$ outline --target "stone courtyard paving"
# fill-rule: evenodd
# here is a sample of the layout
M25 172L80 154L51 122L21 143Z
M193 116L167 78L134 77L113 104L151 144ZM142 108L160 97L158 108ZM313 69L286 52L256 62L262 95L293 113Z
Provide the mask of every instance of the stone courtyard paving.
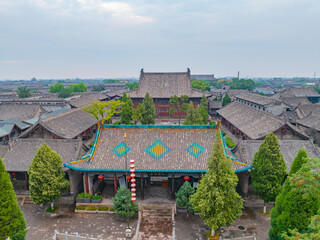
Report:
M24 213L27 223L28 232L26 238L28 240L51 240L55 230L62 233L66 231L71 234L78 232L80 236L85 236L108 240L116 240L125 239L124 232L127 223L126 220L122 219L116 214L89 214L75 213L70 209L60 209L60 214L54 215L45 212L46 208L31 204L28 204L21 207ZM133 228L134 233L137 223L137 218L131 219L130 224Z

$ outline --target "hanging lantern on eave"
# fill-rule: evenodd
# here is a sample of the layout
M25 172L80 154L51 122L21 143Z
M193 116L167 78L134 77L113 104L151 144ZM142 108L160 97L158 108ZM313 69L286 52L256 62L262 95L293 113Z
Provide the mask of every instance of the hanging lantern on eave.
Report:
M16 178L16 173L11 173L12 179L15 180Z
M104 179L104 175L99 175L98 178L100 181L100 182Z
M190 179L190 177L189 176L185 176L184 179L185 181L189 181Z

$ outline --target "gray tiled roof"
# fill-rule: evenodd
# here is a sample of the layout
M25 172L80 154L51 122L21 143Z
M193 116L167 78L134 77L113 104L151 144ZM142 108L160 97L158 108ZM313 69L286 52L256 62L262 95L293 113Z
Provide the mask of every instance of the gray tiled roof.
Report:
M285 123L284 121L277 117L269 113L247 106L244 104L234 101L223 108L217 111L222 117L226 119L250 138L253 139L258 139L263 137L267 135L268 133L273 132L281 128Z
M89 169L89 171L102 171L107 169L118 171L125 169L125 156L119 157L114 153L112 149L120 144L124 141L124 133L127 133L127 143L130 150L127 155L128 159L135 159L136 171L161 171L165 170L174 172L177 171L182 171L186 172L191 171L203 171L207 169L207 162L209 155L212 150L212 145L215 139L215 130L183 129L123 129L112 129L110 130L102 130L96 151L91 163L86 160L78 163L70 164L70 167L78 170ZM158 160L153 157L146 152L147 148L157 141L159 140L172 150ZM195 157L185 150L195 142L205 149L198 157ZM238 170L246 167L238 164L234 164L234 169Z
M297 122L299 124L307 127L310 128L317 129L315 130L320 131L320 116L315 116L311 115L311 116L306 117L302 119L298 119Z
M69 140L61 139L17 139L9 144L13 144L12 145L11 149L8 149L3 158L3 162L5 165L7 171L28 171L28 167L30 166L33 159L37 150L43 143L47 143L50 148L58 153L64 163L77 159L81 148L82 143L81 140L67 139Z
M36 104L4 104L0 105L0 120L16 119L21 121L35 117L41 110L41 109L40 105Z
M275 101L275 100L269 97L263 96L262 95L248 92L246 93L241 93L237 95L236 94L236 98L242 99L248 101L259 104L260 105L264 105L262 106L268 105L276 102Z
M99 101L104 99L107 98L106 94L102 93L95 93L91 94L85 95L78 96L78 97L71 100L70 101L70 105L77 108L84 107L88 106L93 102Z
M191 81L190 76L188 72L168 73L145 73L145 72L140 75L140 77L138 89L128 92L131 98L144 98L146 93L149 92L150 96L154 98L169 98L174 95L176 95L179 97L182 95L187 95L191 98L201 98L203 94L201 90L193 89L191 86ZM210 95L209 93L204 95Z
M23 130L24 130L31 126L30 125L14 119L7 119L9 120L0 121L0 137L1 137L9 135L15 126L20 129Z
M289 171L292 163L297 154L298 150L303 146L307 151L309 157L313 157L320 158L320 153L318 149L314 147L314 146L310 141L306 140L279 140L280 148L281 153L282 153L286 163L287 171ZM244 140L239 143L237 147L235 155L238 157L241 162L251 165L254 157L254 154L258 151L260 146L263 141L261 140Z
M89 128L97 124L97 119L91 116L91 114L82 111L82 109L73 109L56 115L48 117L41 122L39 122L25 132L21 137L25 137L36 128L39 123L46 129L59 137L67 139L71 139L76 137L83 132Z

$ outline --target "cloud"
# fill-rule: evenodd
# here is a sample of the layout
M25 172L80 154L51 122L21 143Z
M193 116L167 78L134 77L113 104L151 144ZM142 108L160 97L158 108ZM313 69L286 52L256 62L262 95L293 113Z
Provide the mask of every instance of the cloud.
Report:
M130 5L126 3L120 2L106 2L99 0L78 0L79 3L83 10L87 10L90 11L90 10L98 12L99 14L103 14L107 13L111 14L111 16L119 20L122 20L126 22L137 23L145 23L152 22L153 20L154 19L148 16L143 16L136 14L134 8Z
M20 62L16 60L7 60L5 61L0 61L0 63L7 64L14 64Z

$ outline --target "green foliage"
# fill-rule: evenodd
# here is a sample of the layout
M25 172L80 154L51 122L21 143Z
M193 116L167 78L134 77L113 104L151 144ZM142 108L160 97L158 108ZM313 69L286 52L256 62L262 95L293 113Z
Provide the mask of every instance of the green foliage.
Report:
M93 86L92 91L97 92L104 91L105 90L105 86L103 85L99 85L97 86Z
M97 209L97 207L95 206L91 206L93 205L89 206L85 209L88 211L96 211Z
M210 91L210 87L207 81L199 80L192 80L191 85L192 83L192 88L194 88L198 89L202 91Z
M50 203L61 198L61 191L67 191L69 187L69 182L65 177L65 173L62 168L62 161L60 156L56 152L51 150L49 146L45 142L37 151L33 159L28 171L29 179L29 191L31 199L35 203Z
M55 84L50 86L49 88L49 92L52 93L60 93L65 87L64 88L64 84L61 83L57 83Z
M69 88L65 88L61 90L58 95L59 98L67 98L72 96L72 93L70 89Z
M87 92L87 88L85 84L81 82L82 83L76 84L69 85L71 86L69 88L71 92Z
M94 195L94 197L93 195L91 199L96 199L97 200L101 199L101 195Z
M120 107L122 104L120 101L119 99L118 101L100 102L101 101L93 102L88 106L82 110L91 114L91 115L100 121L101 121L101 124L104 124L109 122L112 118L114 114L120 113Z
M232 100L227 92L226 95L223 97L222 106L225 106L231 102Z
M189 96L185 95L182 95L179 100L178 96L176 95L170 97L169 103L171 107L169 112L172 116L174 112L175 111L179 113L178 118L179 116L179 126L181 121L180 120L181 118L180 113L182 112L186 112L188 106L187 102L189 101Z
M226 157L223 151L220 133L219 130L216 135L216 139L213 145L213 150L208 160L208 171L201 180L196 192L191 198L191 202L196 212L199 212L205 223L212 229L216 230L224 226L232 224L238 217L243 207L243 201L240 195L236 191L236 187L238 183L238 179L236 174L232 168L232 163Z
M217 123L214 121L210 121L210 125L215 125Z
M281 191L281 185L287 172L285 162L283 157L280 151L280 146L277 137L273 133L269 133L263 142L260 146L258 152L255 153L253 161L253 168L251 172L252 182L256 194L262 198L266 202L270 202L275 201L276 197Z
M222 135L225 136L226 136L226 134L224 130L222 130Z
M297 233L306 232L310 223L310 218L316 214L320 207L320 172L314 169L320 169L320 160L313 158L314 159L307 158L304 164L300 165L300 169L296 169L297 171L292 173L285 182L281 192L276 199L275 207L272 209L271 216L271 224L272 228L269 232L270 239L280 240L284 239L282 235L285 235L289 232L293 231Z
M90 198L91 196L91 194L90 193L86 193L85 195L84 193L84 198Z
M303 146L298 152L297 155L294 160L291 166L289 173L290 176L297 172L301 167L305 162L306 164L307 159L305 159L309 156L307 156L307 152Z
M14 240L24 240L27 230L26 226L26 222L23 216L23 212L21 211L16 198L10 178L9 174L5 171L5 167L3 163L1 157L0 160L0 218L0 239L5 239L10 236Z
M208 122L209 115L208 114L208 109L209 109L207 97L203 94L199 107L199 113L201 114L202 120L202 124L206 125Z
M121 83L121 81L120 80L112 79L106 79L102 82L107 83Z
M143 106L143 110L141 116L141 120L140 120L142 124L150 125L151 124L155 124L156 112L155 106L152 98L148 92L147 92L144 99L143 100L142 104Z
M232 148L236 146L235 144L230 137L227 136L226 139L227 146L230 148Z
M246 89L250 91L253 91L255 89L256 85L254 81L250 79L243 79L237 80L239 79L234 79L231 85L230 84L230 89Z
M31 96L31 90L26 87L21 87L16 90L16 91L18 95L19 98L27 98Z
M113 125L121 125L121 121L115 121L117 122L113 123Z
M84 192L77 194L77 198L84 198Z
M137 82L133 82L131 83L127 83L124 85L130 89L130 90L134 90L138 88L138 83Z
M176 203L179 208L183 208L188 210L191 211L193 210L193 207L191 203L190 202L190 198L195 192L195 190L188 181L184 181L186 182L184 183L176 194Z
M119 187L117 193L115 196L112 200L114 207L115 212L122 217L127 218L127 217L131 218L138 210L138 205L135 203L131 201L131 194L130 190L129 190L124 187ZM127 203L127 198L128 200L129 206ZM129 213L128 215L128 211L129 209Z
M109 208L109 212L110 210L111 212L116 210L113 209L115 208L110 207L112 208Z
M58 211L59 209L59 207L58 206L54 206L52 210L51 206L49 206L46 210L46 212L50 213L54 213Z
M99 206L98 209L98 211L108 211L109 209L109 207L107 206Z
M135 124L137 124L138 121L141 121L142 117L142 113L144 110L144 106L141 104L139 104L137 108L138 109L133 109L133 112L132 119Z
M78 207L77 205L75 209L78 210L85 210L86 208L86 207L82 205L78 205Z
M123 93L122 102L123 102L121 116L121 123L124 124L128 124L132 121L133 117L133 103L131 98L127 96L126 92Z

